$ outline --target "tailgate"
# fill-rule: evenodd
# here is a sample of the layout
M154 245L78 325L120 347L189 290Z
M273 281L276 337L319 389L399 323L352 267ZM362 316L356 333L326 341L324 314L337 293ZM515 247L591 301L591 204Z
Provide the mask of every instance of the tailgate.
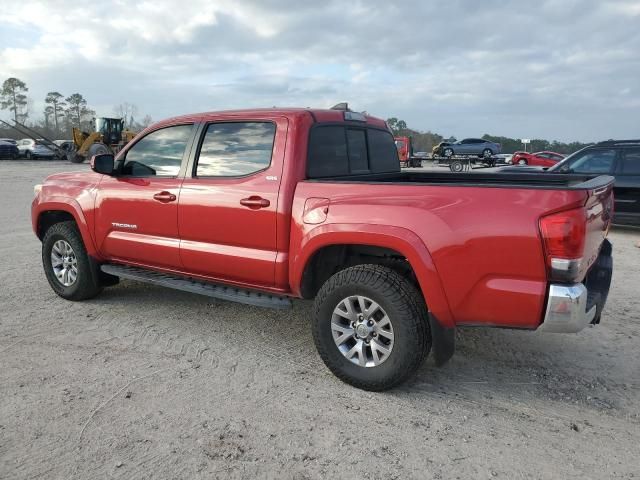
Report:
M589 270L597 260L602 245L606 237L612 221L614 200L613 197L613 181L604 186L587 191L588 195L585 205L586 218L585 241L583 261L579 278L584 278Z

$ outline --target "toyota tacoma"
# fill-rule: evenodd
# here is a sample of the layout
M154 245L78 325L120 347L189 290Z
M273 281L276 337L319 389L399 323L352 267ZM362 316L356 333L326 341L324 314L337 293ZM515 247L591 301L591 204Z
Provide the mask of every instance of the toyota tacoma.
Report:
M446 362L454 352L456 327L472 325L572 333L599 322L608 293L612 269L611 246L606 238L613 212L612 177L584 174L402 172L392 134L383 120L341 107L337 109L265 109L194 114L164 120L144 130L117 155L95 155L86 171L52 175L34 189L32 228L41 241L44 272L52 289L61 297L76 301L92 298L121 279L135 280L253 305L286 309L294 298L314 299L311 327L316 348L328 368L341 379L364 390L384 390L405 381L431 352L437 366Z

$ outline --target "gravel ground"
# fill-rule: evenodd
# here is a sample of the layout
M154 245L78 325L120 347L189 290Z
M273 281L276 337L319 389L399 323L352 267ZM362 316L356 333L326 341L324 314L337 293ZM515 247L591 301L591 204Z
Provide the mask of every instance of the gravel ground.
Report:
M89 167L58 162L0 162L1 189L0 236L0 478L292 478L506 478L640 478L640 252L638 231L614 229L610 236L614 244L615 270L611 295L601 325L571 336L491 329L462 329L458 334L458 350L451 362L439 370L428 360L410 383L387 393L367 393L345 385L328 372L315 352L309 327L310 302L296 302L291 311L271 311L125 281L91 301L72 303L55 296L42 273L39 242L31 232L29 213L33 185L51 173Z

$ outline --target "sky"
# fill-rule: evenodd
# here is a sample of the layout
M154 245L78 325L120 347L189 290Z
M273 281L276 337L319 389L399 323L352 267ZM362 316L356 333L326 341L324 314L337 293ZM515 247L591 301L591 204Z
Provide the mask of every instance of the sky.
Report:
M113 116L114 106L125 102L137 105L140 117L147 113L156 120L180 114L238 108L285 106L325 108L346 100L352 109L384 118L395 117L405 120L411 128L459 138L486 134L566 141L596 141L606 138L640 138L640 0L566 0L506 1L502 0L394 1L205 0L103 1L57 0L0 0L0 82L14 75L27 83L32 118L41 116L46 92L82 93L98 116ZM10 112L1 111L0 118L7 119Z

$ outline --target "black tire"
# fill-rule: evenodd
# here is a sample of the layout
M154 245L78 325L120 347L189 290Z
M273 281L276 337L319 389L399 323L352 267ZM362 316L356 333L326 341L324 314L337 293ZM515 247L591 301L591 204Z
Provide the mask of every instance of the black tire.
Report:
M443 153L444 157L448 158L452 157L454 152L453 151L451 148L445 148L443 151Z
M72 163L82 163L85 161L86 157L81 155L74 151L73 152L69 152L67 155L67 159Z
M332 276L321 288L314 302L314 313L312 322L314 343L323 361L332 372L343 381L355 387L372 391L382 391L393 387L407 380L423 362L431 349L431 337L427 314L427 309L421 296L414 286L392 269L378 265L358 265L341 271ZM377 366L367 367L357 365L346 358L337 347L332 335L331 326L333 311L342 300L353 295L363 295L378 303L384 310L392 323L394 335L394 343L388 358Z
M25 158L28 160L32 159L33 157L32 153L30 152L32 151L27 150L25 153Z
M92 270L92 263L88 256L81 237L74 222L68 221L55 224L46 231L42 243L42 259L46 277L50 285L56 294L68 300L77 301L93 298L103 290L99 282L98 277ZM54 243L59 240L65 240L72 248L77 260L77 278L71 286L64 286L54 274L51 259L51 254Z
M450 163L450 171L457 173L462 172L464 169L464 165L462 161L460 160L456 160Z
M492 157L493 155L493 153L491 149L488 148L483 150L482 155L483 158L488 159Z

